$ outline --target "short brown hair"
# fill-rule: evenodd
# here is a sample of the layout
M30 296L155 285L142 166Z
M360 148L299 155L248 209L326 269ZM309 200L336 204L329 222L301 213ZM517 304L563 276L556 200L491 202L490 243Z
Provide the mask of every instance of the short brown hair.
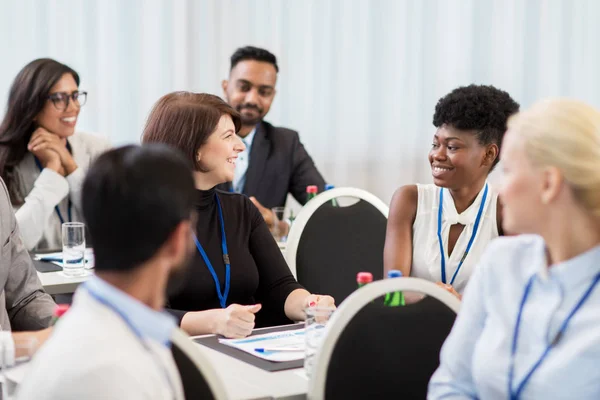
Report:
M201 170L197 157L200 147L205 144L209 136L215 131L220 119L224 115L229 115L234 123L236 134L241 129L241 121L239 113L227 103L217 96L209 94L180 91L167 94L159 99L151 111L142 135L142 143L164 143L180 150L191 162L197 170Z

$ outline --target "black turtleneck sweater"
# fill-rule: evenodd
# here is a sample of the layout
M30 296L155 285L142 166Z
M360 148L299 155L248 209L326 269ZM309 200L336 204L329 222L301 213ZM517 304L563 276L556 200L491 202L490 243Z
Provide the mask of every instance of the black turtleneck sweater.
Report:
M227 300L227 305L234 304L248 305L262 303L262 309L256 314L256 327L260 327L290 323L284 312L284 305L288 295L294 290L302 287L294 278L277 244L271 234L259 211L246 196L213 189L206 191L197 190L196 208L197 212L197 221L196 234L208 257L219 279L223 293L225 282L225 266L222 255L221 240L221 231L215 194L218 195L222 207L226 239L230 261L230 290ZM213 278L197 248L188 270L185 282L178 294L170 296L169 301L170 312L179 318L179 324L185 312L221 308Z

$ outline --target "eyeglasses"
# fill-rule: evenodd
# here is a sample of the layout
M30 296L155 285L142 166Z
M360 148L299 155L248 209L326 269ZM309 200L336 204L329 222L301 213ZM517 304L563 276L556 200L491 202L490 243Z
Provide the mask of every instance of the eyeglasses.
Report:
M49 95L48 98L53 104L56 109L63 111L67 109L71 100L77 107L81 107L86 104L87 96L87 92L83 91L75 91L70 94L65 92L60 92L54 93Z

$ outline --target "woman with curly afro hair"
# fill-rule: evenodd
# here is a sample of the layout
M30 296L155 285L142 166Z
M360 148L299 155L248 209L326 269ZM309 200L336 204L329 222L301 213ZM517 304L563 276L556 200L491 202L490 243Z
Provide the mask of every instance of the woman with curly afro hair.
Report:
M438 101L433 118L433 124L437 129L433 137L429 158L434 184L419 184L400 187L394 195L391 202L384 253L384 270L399 269L406 276L417 277L436 282L460 298L478 260L488 243L501 234L501 206L498 200L498 194L487 182L487 177L498 162L500 149L508 118L519 110L519 105L507 93L492 86L471 85L464 87L459 87Z

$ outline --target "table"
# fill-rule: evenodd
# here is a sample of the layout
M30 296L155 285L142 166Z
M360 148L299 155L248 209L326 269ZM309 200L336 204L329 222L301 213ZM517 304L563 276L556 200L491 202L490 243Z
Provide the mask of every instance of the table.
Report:
M308 388L308 380L304 374L302 368L273 372L269 372L207 347L200 344L196 344L204 356L208 358L222 380L229 399L247 400L254 399L284 399L288 400L305 399ZM256 329L256 333L262 329Z
M74 293L77 287L82 283L89 279L91 273L87 275L78 277L66 277L61 271L57 272L47 272L43 273L38 271L37 273L42 285L47 293L53 295L57 294Z
M61 272L38 272L38 276L46 292L51 295L73 293L79 285L87 280L92 274L73 278L64 276ZM285 257L285 243L278 243L279 247Z

